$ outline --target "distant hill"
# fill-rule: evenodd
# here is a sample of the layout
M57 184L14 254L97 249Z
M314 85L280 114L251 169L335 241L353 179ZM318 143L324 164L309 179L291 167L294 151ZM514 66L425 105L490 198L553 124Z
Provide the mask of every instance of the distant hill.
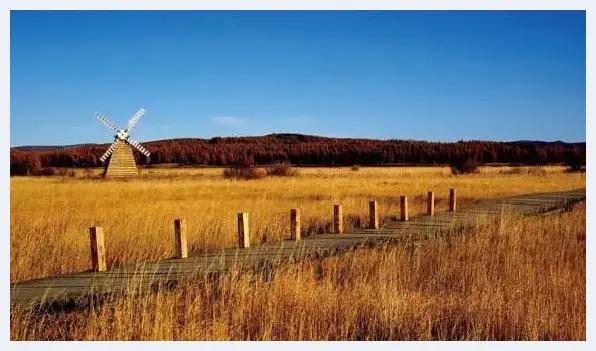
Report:
M24 146L12 147L11 150L22 151L54 151L65 150L82 147L87 147L91 146L102 145L103 144L98 144L88 143L86 144L79 144L59 146Z
M312 135L308 135L292 133L275 133L261 136L230 137L216 137L208 139L202 138L180 138L157 140L143 143L145 144L162 143L206 142L215 143L224 141L231 142L238 142L256 140L260 140L264 138L274 139L280 141L297 143L300 142L319 142L335 140L340 141L390 141L401 142L405 141L420 142L425 142L427 141L391 139L386 140L376 139L350 138L335 138ZM109 144L107 143L102 144L94 143L86 143L82 144L62 145L50 145L46 146L40 145L11 147L11 150L22 151L54 151L74 149L82 147L90 147ZM498 142L497 143L515 144L536 145L549 145L553 144L568 145L585 145L585 142L564 142L559 140L555 141L523 140L516 140L518 141ZM467 141L460 141L460 143L478 142L495 143L494 141L477 140ZM445 144L450 142L441 142Z
M545 141L525 140L521 140L519 141L513 141L510 143L517 144L521 144L542 145L557 144L566 145L585 145L585 142L564 142L559 140L557 141Z
M134 156L140 164L176 164L224 166L250 163L263 165L284 162L289 162L296 165L315 165L334 166L341 165L436 164L449 164L465 158L472 158L481 163L549 164L566 162L569 158L585 164L585 143L567 143L559 141L552 142L523 140L508 142L480 141L436 142L409 140L388 140L337 138L298 134L284 133L261 136L235 137L216 137L209 139L187 138L160 140L142 143L151 153L149 158L135 151ZM98 159L106 150L109 144L84 144L60 146L24 146L11 148L11 166L28 162L32 162L41 167L94 167L103 165Z

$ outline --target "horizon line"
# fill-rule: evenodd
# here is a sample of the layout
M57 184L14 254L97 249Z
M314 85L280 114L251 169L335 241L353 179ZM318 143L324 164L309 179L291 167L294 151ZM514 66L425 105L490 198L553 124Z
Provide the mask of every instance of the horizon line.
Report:
M586 143L586 140L580 141L564 141L560 139L556 140L523 139L515 140L498 140L476 139L460 139L456 141L443 141L419 139L382 138L353 137L329 136L312 134L290 133L268 133L270 134L258 135L228 136L196 137L176 137L144 141L140 142L144 144L172 140L191 139L200 140L211 140L217 138L254 138L273 137L281 135L291 135L336 139L366 140L375 141L409 141L418 142L441 143L477 142L489 142L504 143L527 142L550 143L564 143L569 144ZM92 145L100 145L109 144L113 142L81 142L83 143L65 144L29 144L14 146L10 146L11 149L15 148L32 147L70 147Z

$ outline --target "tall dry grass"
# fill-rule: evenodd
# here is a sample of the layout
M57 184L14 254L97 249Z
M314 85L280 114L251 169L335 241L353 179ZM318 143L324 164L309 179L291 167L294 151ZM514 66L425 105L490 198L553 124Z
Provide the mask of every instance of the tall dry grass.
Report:
M142 297L118 298L94 309L38 316L19 311L11 312L11 339L72 340L585 340L586 277L585 250L586 226L585 205L581 204L569 212L530 218L504 218L499 222L487 222L458 235L400 245L360 250L340 256L288 266L277 271L272 280L259 273L230 273L211 283L196 282L179 288Z
M108 267L131 261L164 259L172 255L173 218L186 218L188 227L188 242L190 254L210 248L235 246L236 242L236 212L250 212L252 244L283 239L289 232L289 209L300 208L302 215L302 225L306 235L330 229L333 203L342 203L348 227L365 223L369 200L374 197L379 203L382 220L399 213L399 195L409 196L410 212L424 212L425 193L432 188L436 193L436 211L446 210L449 188L457 187L459 204L482 198L543 191L563 190L585 187L585 174L564 173L563 167L544 167L545 174L507 173L508 168L486 167L476 175L452 176L448 167L367 168L363 166L357 173L345 168L302 168L298 177L276 177L247 181L227 180L222 178L222 169L205 168L187 169L144 169L139 179L126 181L105 181L85 178L85 171L77 171L77 177L11 177L10 282L90 269L89 255L88 226L97 225L104 227Z

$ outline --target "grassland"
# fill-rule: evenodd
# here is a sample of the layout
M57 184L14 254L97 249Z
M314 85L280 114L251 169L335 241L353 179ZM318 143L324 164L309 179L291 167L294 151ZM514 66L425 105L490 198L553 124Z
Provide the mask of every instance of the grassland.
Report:
M500 222L482 223L460 235L402 245L360 250L340 256L287 266L277 271L273 279L266 279L259 273L230 273L213 282L192 284L140 297L121 297L92 309L45 315L34 315L22 310L11 311L11 340L327 340L585 340L586 274L585 248L586 230L585 205L579 204L571 211L526 219L505 217Z
M279 240L288 235L289 208L299 208L302 212L303 230L308 234L325 231L330 228L333 203L342 203L348 226L356 226L367 217L367 201L374 198L379 202L382 220L399 212L399 195L408 195L412 213L423 211L425 193L431 189L437 193L436 211L446 210L449 187L457 188L460 203L481 198L543 191L562 190L585 187L585 174L565 173L562 167L546 167L538 169L501 167L485 167L476 175L451 176L448 168L362 168L355 172L347 168L316 168L300 169L300 176L288 178L271 177L252 181L222 180L222 169L145 169L139 179L128 181L104 181L86 178L84 172L78 172L77 177L11 177L11 221L10 282L89 269L88 226L101 225L105 229L108 266L139 260L151 260L169 257L172 252L172 220L177 217L187 218L190 254L206 249L236 245L236 212L243 211L250 212L253 243Z

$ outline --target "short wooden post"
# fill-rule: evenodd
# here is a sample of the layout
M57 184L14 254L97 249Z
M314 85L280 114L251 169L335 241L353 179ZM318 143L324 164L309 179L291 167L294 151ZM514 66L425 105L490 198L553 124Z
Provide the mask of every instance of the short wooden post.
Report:
M249 222L249 218L248 213L240 212L238 215L238 244L239 248L246 248L250 247L250 241Z
M333 228L333 232L339 234L343 233L343 221L342 206L338 204L337 203L334 207Z
M297 241L301 240L301 229L300 214L300 210L296 209L291 209L290 212L290 235L291 239Z
M376 230L379 229L378 205L377 201L373 200L369 200L369 227Z
M452 188L450 189L449 200L449 211L455 212L456 210L456 189Z
M183 219L174 219L174 233L175 247L174 258L188 258L187 242L187 238L186 221Z
M433 191L429 191L427 197L427 214L430 215L434 215L434 200L435 198L434 193Z
M408 221L408 210L407 197L405 196L401 196L400 199L401 221Z
M90 229L90 240L91 256L92 270L95 272L99 272L106 271L105 251L104 238L104 233L102 227L98 227L92 226Z

